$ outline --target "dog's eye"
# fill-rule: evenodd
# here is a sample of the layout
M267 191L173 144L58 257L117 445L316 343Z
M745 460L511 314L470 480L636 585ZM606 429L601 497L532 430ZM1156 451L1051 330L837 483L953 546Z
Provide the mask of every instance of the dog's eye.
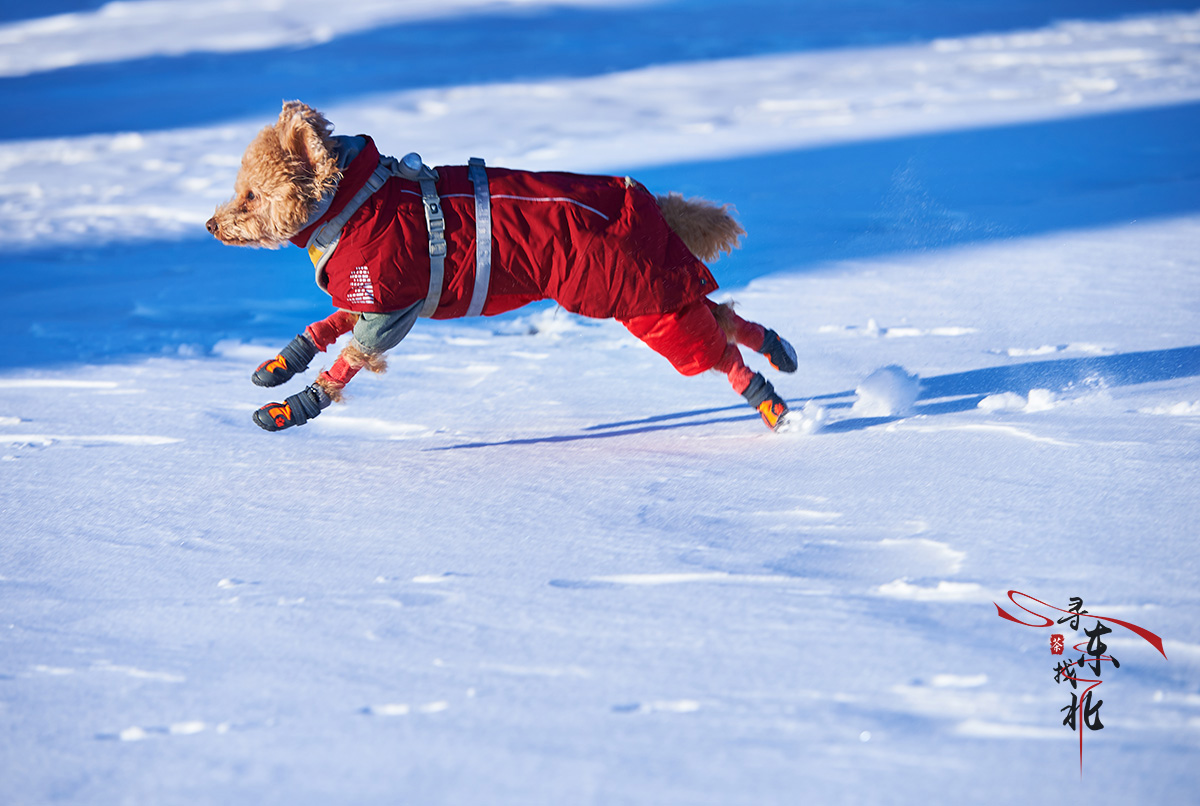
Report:
M255 193L252 191L248 191L246 197L246 201L254 201L256 197Z

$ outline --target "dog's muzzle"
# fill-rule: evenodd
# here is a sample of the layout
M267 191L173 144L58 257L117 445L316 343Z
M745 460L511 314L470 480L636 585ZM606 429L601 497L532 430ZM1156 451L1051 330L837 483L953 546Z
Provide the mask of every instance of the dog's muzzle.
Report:
M206 227L207 231L211 234L216 235L218 231L218 225L214 216L206 222Z

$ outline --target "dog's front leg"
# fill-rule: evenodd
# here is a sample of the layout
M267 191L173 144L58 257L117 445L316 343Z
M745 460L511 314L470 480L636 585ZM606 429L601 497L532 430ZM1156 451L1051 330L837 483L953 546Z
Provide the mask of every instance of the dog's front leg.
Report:
M366 353L357 342L352 340L343 350L329 370L321 372L314 383L295 395L290 396L281 403L270 403L256 411L254 416L255 422L267 431L276 431L307 423L333 402L341 402L343 388L361 369L366 368L374 372L383 372L387 368L382 354Z
M312 384L297 394L289 396L282 402L269 403L255 411L253 417L256 424L268 431L277 431L297 425L302 425L318 415L332 400L318 384Z
M386 372L386 362L382 353L368 350L355 339L345 346L331 368L320 373L314 385L319 388L332 402L342 402L342 391L346 384L363 368L376 373Z
M320 374L316 383L334 402L341 402L342 389L359 370L365 368L372 372L381 373L386 371L385 353L397 345L408 333L416 322L422 304L417 303L407 308L391 312L358 314L353 327L354 336L330 369Z
M353 328L354 338L343 349L331 368L320 373L314 384L283 402L268 404L255 412L254 419L265 430L276 431L296 425L302 425L317 415L332 402L341 402L344 386L363 368L380 374L387 369L383 354L401 341L415 323L420 307L418 302L409 308L396 312L352 314L351 325L330 338L333 330L344 325L343 319L333 322L336 316L310 326L305 335L322 349L347 330Z
M339 310L325 319L310 324L303 333L298 335L273 358L260 364L252 376L253 383L260 386L271 387L280 385L306 369L318 351L322 352L342 335L348 332L355 326L357 315L351 312Z
M271 387L284 383L307 368L318 351L323 351L339 337L353 328L358 320L357 314L340 310L325 319L310 324L303 333L298 335L275 357L261 364L252 376L253 383L260 386ZM281 403L271 402L254 413L254 421L267 431L277 431L295 425L302 425L330 404L331 398L319 385L314 384L297 394L288 397Z

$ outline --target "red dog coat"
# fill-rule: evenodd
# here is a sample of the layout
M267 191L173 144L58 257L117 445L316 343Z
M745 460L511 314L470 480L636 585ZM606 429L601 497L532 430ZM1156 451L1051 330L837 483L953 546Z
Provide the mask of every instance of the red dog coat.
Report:
M639 184L623 178L556 173L539 173L488 168L492 210L492 273L483 315L496 315L541 299L553 299L568 311L590 317L623 319L674 312L718 289L711 272L667 225L652 194ZM425 299L430 279L429 239L418 183L394 175L351 216L318 281L340 309L362 312L399 311ZM437 187L445 219L446 259L441 295L433 319L464 317L475 285L475 194L466 166L439 166ZM339 213L377 167L381 155L369 137L365 146L345 171L330 209L291 241L305 247L314 230Z

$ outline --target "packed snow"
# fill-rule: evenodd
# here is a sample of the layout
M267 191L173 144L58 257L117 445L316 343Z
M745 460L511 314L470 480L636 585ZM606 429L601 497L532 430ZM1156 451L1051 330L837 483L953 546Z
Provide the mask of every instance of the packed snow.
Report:
M3 8L0 61L13 127L0 140L0 233L6 244L0 342L0 717L0 803L308 804L349 803L1049 803L1193 803L1200 780L1200 555L1194 541L1200 489L1200 10L1179 2L716 2L343 3L332 17L325 4L54 0L45 10ZM328 308L302 251L239 250L213 243L202 222L230 192L243 147L288 97L317 103L342 133L371 132L386 154L419 150L427 160L631 174L652 187L734 203L749 234L743 249L713 265L724 298L795 345L801 369L789 377L748 355L793 407L791 430L772 434L719 376L683 378L622 328L539 304L498 318L421 323L391 355L388 373L355 377L346 402L295 430L268 435L250 421L256 407L300 389L332 356L276 393L250 384L250 372ZM1063 725L1072 690L1056 680L1050 632L1079 644L1098 616L1133 623L1163 638L1163 652L1119 625L1107 636L1099 729ZM1065 610L1072 596L1088 611L1073 638L998 617L1013 589ZM436 30L454 38L456 67L439 72L395 50ZM550 48L535 59L495 58L496 31ZM244 110L227 98L249 82L271 100ZM190 70L228 85L191 92ZM323 58L341 46L362 54L362 61ZM189 102L128 105L129 95ZM113 128L114 109L138 123Z

